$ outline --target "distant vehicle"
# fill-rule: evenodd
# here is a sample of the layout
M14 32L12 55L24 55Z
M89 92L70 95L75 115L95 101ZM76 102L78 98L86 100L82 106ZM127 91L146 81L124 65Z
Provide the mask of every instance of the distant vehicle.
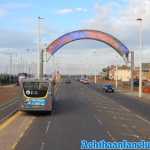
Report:
M133 83L134 87L139 87L139 80L134 80Z
M20 110L23 111L44 111L51 112L53 107L54 93L54 91L50 81L48 80L40 79L42 80L34 79L27 79L29 80L24 80L22 84L22 93L21 95L22 97L20 105Z
M106 84L103 86L103 90L106 92L112 92L113 94L114 90L114 89L112 85L110 84Z
M17 86L20 86L23 80L27 78L27 73L19 73L17 76L17 84L16 82Z
M66 84L70 84L71 83L71 79L67 78L66 77L65 82Z
M81 77L80 82L84 84L89 84L89 80L86 78L82 78Z

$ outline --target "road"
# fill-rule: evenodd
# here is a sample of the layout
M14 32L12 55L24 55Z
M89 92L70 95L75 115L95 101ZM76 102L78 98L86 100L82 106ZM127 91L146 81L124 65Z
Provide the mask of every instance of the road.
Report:
M0 123L4 122L4 120L5 120L12 115L18 110L19 102L18 103L19 97L15 97L15 98L8 102L1 105L0 106Z
M34 150L32 149L41 150L76 150L80 149L80 140L84 139L89 140L95 139L98 140L104 139L109 140L117 140L124 139L133 140L146 139L150 139L150 123L148 119L144 118L135 112L127 108L112 99L117 95L115 93L109 94L109 96L95 90L75 81L71 81L73 83L69 84L62 83L58 89L56 97L55 107L54 111L51 116L44 114L28 114L36 116L36 118L30 127L25 133L23 137L16 146L16 150ZM122 97L120 95L120 100Z

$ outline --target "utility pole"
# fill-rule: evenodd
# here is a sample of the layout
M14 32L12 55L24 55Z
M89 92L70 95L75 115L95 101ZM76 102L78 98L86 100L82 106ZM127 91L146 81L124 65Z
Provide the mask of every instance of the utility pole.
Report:
M94 81L96 85L97 82L97 72L95 68L95 72Z
M38 77L40 80L43 76L43 51L41 45L41 20L45 18L38 17L38 46L39 52L38 63L37 67L38 65L37 71L38 69L37 75L38 73Z
M131 79L130 88L132 93L134 89L134 81L133 83L134 77L134 51L130 51L132 52L130 53L131 55L131 59L130 57L131 61L130 59L131 63L130 61L131 65L130 67L132 68L130 68L131 70Z
M116 64L116 70L115 68L116 72L115 83L116 90L118 87L118 66Z
M141 54L143 53L140 53L139 64L139 98L143 97L142 96L142 61L141 56L142 58ZM142 50L142 23L143 19L142 18L138 18L136 19L139 23L139 48L141 52Z

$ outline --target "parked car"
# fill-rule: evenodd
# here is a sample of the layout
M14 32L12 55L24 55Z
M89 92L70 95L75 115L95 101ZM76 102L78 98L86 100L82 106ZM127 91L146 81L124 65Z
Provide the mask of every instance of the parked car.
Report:
M114 91L114 89L112 85L110 84L105 84L103 87L103 91L106 92L113 93Z

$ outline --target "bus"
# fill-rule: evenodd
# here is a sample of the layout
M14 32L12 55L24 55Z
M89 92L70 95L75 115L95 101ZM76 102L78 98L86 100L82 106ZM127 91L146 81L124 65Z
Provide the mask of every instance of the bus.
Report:
M25 79L27 80L23 80L22 84L21 93L21 97L20 110L23 111L40 111L51 112L53 108L54 96L54 92L53 87L51 83L51 81L42 79L33 79L35 80L29 79Z

